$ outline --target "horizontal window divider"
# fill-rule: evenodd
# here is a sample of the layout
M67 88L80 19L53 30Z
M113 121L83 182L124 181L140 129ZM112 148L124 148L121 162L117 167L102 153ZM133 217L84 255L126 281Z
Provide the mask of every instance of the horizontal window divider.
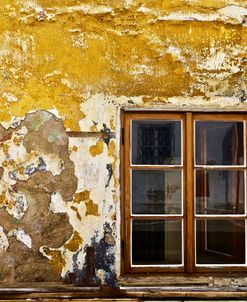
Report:
M179 268L183 267L183 264L178 264L170 265L172 264L168 265L163 264L155 265L133 265L132 263L131 267L142 268L143 266L143 268L147 267L152 268L158 267L163 268L175 268L175 267Z
M130 219L145 220L152 220L150 219L154 220L165 219L163 218L168 219L179 220L183 219L183 215L146 215L142 214L144 215L132 215L131 214Z
M220 166L212 165L195 165L194 168L198 170L200 169L202 170L209 169L213 170L214 169L220 170L218 169L225 170L245 170L246 168L246 166L245 165L237 166L233 165L235 166L222 166L218 165Z
M195 218L199 218L203 220L210 219L216 219L221 220L221 219L223 220L227 218L228 219L240 219L242 220L247 219L247 216L245 215L234 215L236 214L230 215L218 215L220 214L214 215L206 215L208 214L202 215L204 214L200 215L196 214L198 215L195 215Z
M230 267L234 269L235 267L235 269L241 267L245 267L246 269L247 265L247 264L236 264L232 263L234 264L195 264L196 268L205 268L212 269L226 267Z
M152 170L150 169L159 170L157 169L163 170L167 170L182 169L183 167L184 166L172 165L130 165L130 169L131 168L134 170L143 170L147 169Z

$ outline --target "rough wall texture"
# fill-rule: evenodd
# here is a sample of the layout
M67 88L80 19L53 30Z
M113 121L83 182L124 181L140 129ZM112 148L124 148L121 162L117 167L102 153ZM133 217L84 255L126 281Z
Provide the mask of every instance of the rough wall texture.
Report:
M77 281L83 280L86 268L86 247L95 247L96 278L98 283L114 285L119 269L120 252L119 169L120 108L186 108L247 110L247 84L246 75L247 53L247 4L245 0L146 0L142 1L130 0L36 0L22 0L16 1L0 0L0 210L0 282L9 284L21 281L57 281L74 273Z

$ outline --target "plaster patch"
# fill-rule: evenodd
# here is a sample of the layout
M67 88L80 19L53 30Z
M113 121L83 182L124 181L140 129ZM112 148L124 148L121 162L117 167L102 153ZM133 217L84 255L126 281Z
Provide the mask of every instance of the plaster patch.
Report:
M7 92L3 92L2 96L8 101L6 102L17 102L18 100L18 99L14 94Z
M17 230L10 231L8 234L8 236L15 236L17 240L21 242L30 249L32 248L32 241L31 237L27 234L25 232L22 228L18 228Z
M101 140L100 140L94 145L90 146L89 151L91 155L92 156L94 157L101 154L102 152L103 154L104 146L104 142Z
M55 193L51 194L51 201L49 205L49 208L51 212L56 213L66 213L67 209L67 205L66 204L62 198L61 194L57 192L53 192Z
M0 224L0 253L3 252L7 251L7 250L9 246L8 238L7 237L4 231L2 226Z
M227 6L222 8L218 10L219 14L223 16L224 17L234 19L238 21L240 23L242 23L244 16L246 16L247 14L247 8L242 7L237 5L227 5Z

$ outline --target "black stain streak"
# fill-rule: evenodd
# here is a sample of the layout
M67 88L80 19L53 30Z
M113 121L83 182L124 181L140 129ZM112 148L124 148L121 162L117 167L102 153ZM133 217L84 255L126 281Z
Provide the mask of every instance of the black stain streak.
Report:
M241 92L240 101L243 103L247 101L247 92L243 90Z
M29 175L34 173L38 171L42 171L45 172L47 168L46 165L46 164L43 158L41 157L39 157L39 162L37 167L35 167L35 164L31 164L27 166L24 170L24 173Z
M104 236L98 242L97 238L98 236L97 231L92 240L92 245L90 248L88 245L83 248L86 254L84 264L81 270L78 264L78 260L81 250L73 256L74 269L73 273L68 272L65 278L65 282L72 283L83 286L92 285L100 285L102 282L99 277L97 277L95 272L98 270L104 270L104 281L105 285L113 287L117 287L117 277L114 269L115 259L115 251L114 246L116 245L107 238L112 236L112 229L109 223L104 223Z
M247 24L247 15L244 15L242 22L242 24Z
M107 145L108 145L112 136L111 130L107 127L105 123L103 123L103 129L101 131L104 135L103 140L106 144Z
M98 269L104 270L105 274L105 281L108 286L115 287L117 286L117 281L116 274L114 270L115 258L115 250L113 245L108 242L107 238L109 235L112 236L112 230L109 223L105 223L104 226L104 236L99 242L95 242L96 238L93 238L92 243L95 249L95 268Z
M106 182L105 187L106 188L109 186L111 178L112 178L113 172L112 168L112 164L108 164L107 163L106 168L108 171L108 177Z

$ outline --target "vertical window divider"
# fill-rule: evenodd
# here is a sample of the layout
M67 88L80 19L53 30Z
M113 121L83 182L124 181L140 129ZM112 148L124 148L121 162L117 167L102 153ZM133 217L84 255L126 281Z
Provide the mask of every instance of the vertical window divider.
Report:
M194 272L195 264L195 248L194 223L195 225L194 216L194 157L194 152L193 117L191 111L186 114L186 125L185 129L186 137L186 146L185 155L184 162L185 160L186 181L185 185L186 195L186 201L184 204L186 205L184 213L185 215L185 226L186 230L185 234L187 234L185 244L185 268L186 272L190 273Z
M245 114L244 123L244 163L245 167L244 174L244 200L245 204L244 205L245 223L245 265L247 265L247 218L246 220L247 212L247 145L246 147L247 141L247 117Z
M130 178L131 172L131 154L130 156L131 148L131 141L130 120L130 115L126 113L125 117L125 121L124 126L125 129L124 134L125 146L124 144L126 158L125 159L125 182L126 180L125 187L125 202L125 213L124 217L125 221L125 253L125 268L126 272L130 272L131 264L131 231L131 205L130 206L131 182Z

